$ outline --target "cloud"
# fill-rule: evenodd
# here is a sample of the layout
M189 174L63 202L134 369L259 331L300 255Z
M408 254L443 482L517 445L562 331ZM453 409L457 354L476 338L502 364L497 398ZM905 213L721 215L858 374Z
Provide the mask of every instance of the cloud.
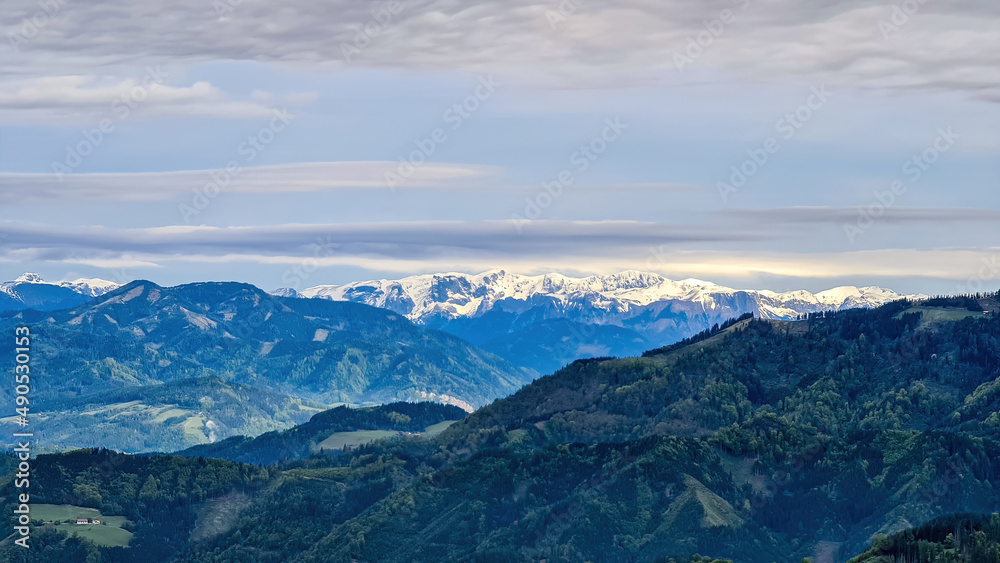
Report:
M0 173L0 203L7 205L33 201L97 201L142 202L169 201L192 197L192 191L213 182L213 174L222 170L190 170L169 172L68 174L61 177L51 174ZM250 167L241 170L223 190L227 193L258 194L300 193L363 188L388 188L385 176L387 172L397 173L398 162L370 162L319 162ZM429 163L414 167L412 175L396 187L402 189L435 187L448 189L466 187L495 173L491 167L440 163Z
M778 223L785 224L811 223L854 224L863 210L870 215L864 208L796 207L752 210L748 209L725 211L727 216L757 223L774 224ZM994 223L1000 219L1000 210L990 209L955 208L931 208L889 207L879 211L878 221L891 224L913 224L928 223L939 225L943 223L966 222L981 222Z
M185 64L219 60L256 61L341 68L352 66L497 72L553 83L606 87L610 84L673 82L703 78L703 73L715 72L748 80L820 80L849 87L931 91L963 91L986 100L1000 100L1000 70L992 55L1000 50L1000 30L995 26L1000 7L994 0L923 3L909 15L885 0L829 0L804 4L799 0L595 0L559 2L542 0L401 0L395 14L387 12L388 2L287 0L279 6L266 0L178 1L166 3L140 3L111 0L99 3L67 3L0 65L10 74L60 74L72 69L154 62ZM22 3L0 17L9 34L24 34L23 21L39 10L33 3ZM679 73L675 55L688 56L692 61ZM731 10L728 24L717 26L723 10ZM99 38L81 43L80 37Z
M730 242L761 238L756 234L738 231L722 232L718 229L624 221L535 221L518 229L512 221L429 221L312 225L286 225L247 227L174 226L138 229L111 229L102 227L62 228L46 225L7 221L0 223L0 233L7 235L0 255L19 261L50 260L67 261L127 259L148 261L213 259L240 256L252 261L264 257L294 261L320 256L332 260L358 258L402 261L471 259L475 260L520 259L546 260L558 256L577 259L615 256L627 251L640 254L650 245Z
M520 236L509 221L461 222L450 221L325 225L287 225L227 228L175 226L145 229L67 228L19 222L0 222L0 234L5 235L0 261L19 264L49 262L87 265L102 268L176 268L184 264L196 270L199 264L243 264L275 267L290 272L314 272L320 268L349 266L387 272L477 271L500 267L522 272L607 273L629 269L655 271L674 278L739 279L773 276L808 279L909 277L963 282L1000 280L1000 248L899 248L841 252L753 250L707 250L698 246L706 242L714 248L745 239L750 233L737 229L695 229L691 227L624 221L581 222L536 221Z
M107 118L117 122L128 118L203 117L229 119L243 119L266 118L273 115L275 105L291 102L296 106L315 100L315 95L305 93L279 99L269 94L258 93L245 101L231 99L229 95L207 81L200 81L188 86L176 86L168 84L169 74L158 67L148 67L140 78L103 78L93 75L52 76L0 81L0 119L9 122L40 122L65 124L67 120L78 122Z

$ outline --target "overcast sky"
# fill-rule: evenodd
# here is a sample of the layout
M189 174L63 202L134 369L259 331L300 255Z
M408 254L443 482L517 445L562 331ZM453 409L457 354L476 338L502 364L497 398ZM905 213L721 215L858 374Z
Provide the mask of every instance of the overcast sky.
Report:
M0 57L0 279L32 270L51 280L98 277L120 281L143 278L164 284L235 279L274 289L444 271L477 272L499 267L523 273L593 274L635 269L741 287L819 290L841 284L880 285L907 292L945 293L1000 286L1000 5L995 0L878 2L871 0L520 0L282 1L242 0L86 3L69 0L8 0L0 19L5 38Z

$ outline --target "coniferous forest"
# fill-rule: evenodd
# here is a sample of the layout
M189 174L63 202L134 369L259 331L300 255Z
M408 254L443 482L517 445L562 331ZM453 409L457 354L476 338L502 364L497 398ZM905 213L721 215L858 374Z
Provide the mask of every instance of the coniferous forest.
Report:
M86 450L38 458L38 502L99 508L103 514L126 516L135 532L130 547L105 548L39 528L37 549L25 554L3 546L8 561L340 561L698 561L777 562L831 555L838 560L910 562L997 561L1000 461L1000 318L947 304L934 316L932 306L901 301L875 309L813 315L795 322L741 318L681 344L633 358L580 360L476 411L434 436L411 431L345 450L328 451L311 447L334 432L394 427L414 429L455 415L392 405L364 413L342 408L320 414L296 429L300 446L274 455L277 434L237 439L174 456L126 456L103 450ZM225 498L226 525L205 526ZM6 509L11 506L13 489L8 478L0 491Z

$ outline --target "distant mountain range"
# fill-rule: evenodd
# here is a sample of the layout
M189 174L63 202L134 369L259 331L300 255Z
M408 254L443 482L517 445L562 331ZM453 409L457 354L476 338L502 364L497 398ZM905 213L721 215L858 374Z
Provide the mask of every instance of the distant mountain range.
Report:
M557 274L526 276L495 270L476 275L454 273L413 276L398 280L377 280L334 286L316 286L297 293L286 288L275 292L280 295L356 302L394 311L419 324L455 334L514 363L547 374L578 358L602 356L629 356L686 338L724 321L748 313L767 319L785 320L815 312L874 307L906 297L921 300L925 295L906 296L878 287L838 287L815 294L805 291L781 292L733 289L697 279L674 281L653 273L629 271L611 275L573 278Z
M532 379L529 374L453 335L417 326L398 314L361 304L274 297L251 285L232 283L204 283L165 288L148 281L135 281L73 308L56 311L23 310L0 313L0 331L13 335L13 325L27 324L34 334L32 373L45 374L33 380L32 408L45 421L37 433L48 447L102 445L132 451L177 449L236 434L253 435L299 423L332 404L377 404L398 401L436 401L469 410L510 394ZM0 400L12 402L12 388L0 389Z
M0 311L31 309L42 310L56 310L73 307L87 302L119 287L120 284L100 279L80 279L55 283L43 281L38 274L26 273L12 281L0 283Z
M843 286L817 293L735 289L696 279L674 281L653 273L629 271L611 275L574 278L556 274L528 276L495 270L476 275L455 273L421 275L395 280L360 281L342 285L321 285L298 292L288 287L271 292L276 297L316 298L359 303L395 312L419 325L451 333L536 374L548 374L579 358L610 356L627 357L682 340L729 319L751 312L764 319L786 320L814 312L876 307L901 298L924 299L927 295L904 295L878 287ZM25 274L13 282L0 284L0 311L27 309L52 310L74 307L120 286L116 283L96 279L54 283L43 282L36 274Z

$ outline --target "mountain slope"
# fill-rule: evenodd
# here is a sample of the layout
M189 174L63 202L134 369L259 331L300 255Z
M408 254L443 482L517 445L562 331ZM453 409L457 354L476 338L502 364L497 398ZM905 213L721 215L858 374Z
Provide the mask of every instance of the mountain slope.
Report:
M164 384L135 386L69 399L47 401L34 412L38 424L33 431L40 447L45 451L60 451L88 445L98 445L123 452L172 451L238 434L253 435L285 428L308 421L313 415L328 408L325 404L301 399L237 383L228 383L213 377L174 380Z
M473 413L432 439L380 441L336 455L321 452L272 467L267 485L253 491L232 527L208 540L188 543L177 556L180 562L226 561L297 562L329 560L444 562L475 561L687 561L694 554L752 563L823 558L865 551L873 534L890 535L938 517L965 511L990 515L1000 507L994 484L1000 481L1000 430L996 399L1000 389L1000 318L964 308L920 306L901 301L873 310L851 310L796 322L745 319L682 344L635 358L579 361ZM67 469L62 480L86 484L102 476ZM82 487L64 500L75 504L88 489ZM39 463L63 464L53 456ZM66 490L56 482L45 489Z
M334 434L347 433L363 441L377 440L380 434L365 435L365 431L378 431L394 435L432 434L438 428L464 418L467 414L456 406L434 403L394 403L386 405L356 409L343 406L316 414L308 422L287 430L270 432L251 438L236 436L216 443L200 445L176 453L186 457L210 457L245 463L273 465L282 460L292 460L307 457L320 451L341 449L322 445Z
M895 534L889 537L882 535L873 538L873 545L864 554L851 559L849 563L863 563L887 561L914 561L918 563L959 563L967 561L978 563L1000 563L1000 514L994 513L990 515L959 514L936 519L915 529Z
M804 291L777 293L770 291L737 290L698 280L673 281L651 273L628 271L613 275L572 278L556 274L528 277L497 270L477 275L445 274L414 276L395 281L385 280L357 282L340 286L319 286L288 295L364 303L396 312L420 324L448 331L539 373L549 373L576 359L597 356L627 356L637 354L641 346L648 348L673 343L726 320L750 312L761 318L788 319L820 311L879 306L904 296L876 287L841 287L814 294ZM561 331L547 331L540 324L558 320L568 323ZM608 339L608 327L612 327L619 332Z
M877 308L818 315L797 322L744 319L686 342L635 358L579 361L469 415L434 438L377 441L336 455L321 451L271 467L263 485L245 492L244 507L225 530L206 540L178 542L185 535L175 530L168 543L179 562L413 561L418 562L515 561L687 562L694 554L749 563L829 558L865 551L873 534L892 535L942 516L964 512L991 514L1000 507L994 484L1000 481L1000 411L1000 316L944 305L915 307L904 301ZM93 502L91 490L108 490L108 511L119 498L120 479L59 456L41 458L43 491L59 491L65 503ZM154 457L130 470L145 480L151 473L171 490L176 479L166 468L174 458ZM0 480L0 497L10 503L11 485ZM143 555L125 551L114 560L137 561ZM936 528L921 538L937 543L943 537ZM188 515L191 509L180 503L169 508ZM140 528L150 530L153 522L144 516ZM894 552L882 550L869 560Z
M404 400L428 400L454 404L468 409L509 394L529 380L526 375L504 361L452 335L415 326L400 315L360 304L276 298L246 284L214 283L165 288L139 280L78 307L54 312L25 311L0 313L0 329L12 333L14 325L28 325L34 334L33 369L46 375L35 380L33 395L37 411L54 410L72 400L115 392L127 387L148 386L200 377L216 378L261 391L323 403L381 403ZM258 425L254 433L288 426L293 420L285 418L280 426ZM176 402L172 398L159 404L163 406Z
M425 454L404 445L358 453L358 460L378 452L434 467L444 451L456 461L420 475L361 515L327 530L304 531L319 539L302 554L274 555L275 560L305 561L325 557L394 560L406 553L412 561L555 560L652 561L660 557L699 554L751 562L800 559L842 543L842 553L860 552L874 532L891 533L943 514L964 510L990 512L999 506L992 486L1000 476L1000 430L988 400L971 412L968 398L994 395L1000 375L1000 320L972 314L959 321L925 321L904 302L871 311L854 310L798 322L747 319L707 338L643 358L580 361L470 415L441 435L444 450L429 448ZM193 554L185 561L234 560L237 544L227 539ZM247 517L240 538L264 528L265 521ZM277 499L261 499L261 508Z

